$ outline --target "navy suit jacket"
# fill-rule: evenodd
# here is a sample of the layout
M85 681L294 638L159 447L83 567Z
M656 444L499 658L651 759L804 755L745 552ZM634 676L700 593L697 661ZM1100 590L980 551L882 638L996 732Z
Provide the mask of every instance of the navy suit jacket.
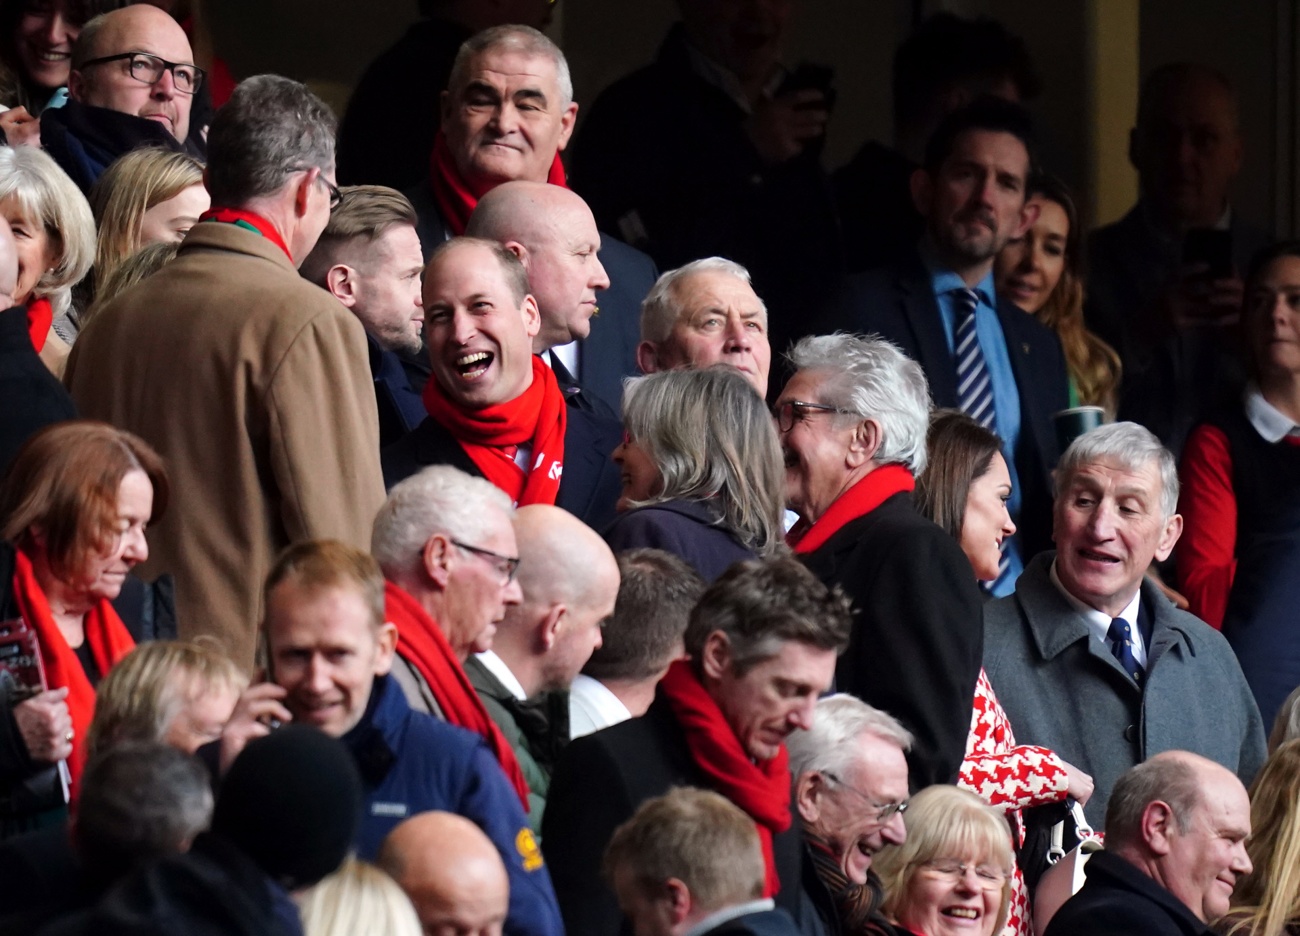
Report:
M1014 460L1021 487L1021 516L1017 518L1022 555L1026 565L1033 554L1051 547L1052 471L1059 454L1051 415L1069 406L1067 370L1058 338L1053 332L1012 303L999 298L997 309L1019 394L1021 413L1020 433ZM931 286L930 275L914 250L906 262L846 277L828 320L818 331L824 333L837 329L866 334L876 333L896 344L905 354L920 363L926 375L935 406L953 408L958 406L955 359L947 344L938 303Z

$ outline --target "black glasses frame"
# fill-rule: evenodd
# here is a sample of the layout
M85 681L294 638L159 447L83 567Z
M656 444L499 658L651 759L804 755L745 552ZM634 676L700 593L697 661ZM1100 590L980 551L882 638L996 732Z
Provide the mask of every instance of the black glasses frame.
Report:
M504 576L503 587L510 584L514 580L521 558L506 556L483 548L470 545L454 539L449 539L453 545L480 558L496 562L498 570Z
M777 404L772 411L780 432L789 432L796 422L800 422L806 419L810 414L822 412L846 415L852 415L852 411L831 405L795 400L789 400Z
M78 70L94 65L109 63L122 60L130 60L131 64L128 70L129 77L141 83L152 86L160 81L164 71L171 72L177 94L193 95L203 86L206 76L206 71L200 67L189 63L179 63L171 62L151 53L136 51L132 51L88 60L80 65ZM156 76L149 82L135 74L137 59L150 63L159 63L150 67L157 71ZM188 88L183 87L177 76L177 68L187 69L193 72L193 84Z

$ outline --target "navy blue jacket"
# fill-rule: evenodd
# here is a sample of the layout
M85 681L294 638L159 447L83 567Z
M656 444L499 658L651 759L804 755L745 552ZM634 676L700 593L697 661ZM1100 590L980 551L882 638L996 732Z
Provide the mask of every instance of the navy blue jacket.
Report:
M412 388L400 357L394 352L383 349L371 335L367 333L367 349L378 409L381 447L394 443L418 426L428 416L420 394Z
M604 533L605 540L616 554L638 548L654 548L669 552L683 559L708 582L714 581L735 562L756 558L756 553L743 545L727 527L717 525L707 505L700 501L678 499L632 509L620 514Z
M1127 936L1140 933L1146 936L1207 936L1213 931L1172 893L1136 867L1117 855L1102 851L1091 856L1085 868L1086 880L1081 890L1063 904L1046 928L1046 936Z
M510 878L510 904L504 931L509 936L563 936L564 929L550 877L528 825L520 800L493 755L477 735L412 710L398 685L387 675L376 679L366 714L342 739L355 757L366 788L365 808L356 848L360 859L373 861L385 836L406 817L433 810L452 812L474 821L498 847Z

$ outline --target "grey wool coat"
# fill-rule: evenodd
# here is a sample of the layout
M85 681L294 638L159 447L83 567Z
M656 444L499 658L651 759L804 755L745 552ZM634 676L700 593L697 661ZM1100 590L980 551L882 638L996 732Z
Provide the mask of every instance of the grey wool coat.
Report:
M1009 718L1018 743L1045 746L1094 777L1095 791L1084 809L1090 822L1100 829L1111 790L1122 772L1153 755L1174 748L1198 753L1229 768L1248 786L1265 758L1265 735L1259 711L1233 651L1223 636L1193 615L1177 610L1148 580L1141 583L1142 602L1153 610L1153 626L1146 667L1146 687L1139 688L1051 582L1050 571L1055 552L1038 555L1021 576L1014 594L985 605L984 665L997 696Z

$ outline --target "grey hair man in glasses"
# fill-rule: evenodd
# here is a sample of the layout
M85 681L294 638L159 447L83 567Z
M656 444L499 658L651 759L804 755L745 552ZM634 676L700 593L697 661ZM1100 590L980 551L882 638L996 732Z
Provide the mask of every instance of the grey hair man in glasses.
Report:
M48 111L42 116L41 143L85 192L109 164L126 152L142 146L161 146L203 158L205 148L199 132L190 140L190 119L194 96L204 84L205 71L195 65L191 45L180 25L168 14L149 4L136 4L95 17L84 26L72 52L68 105Z
M875 854L887 845L902 845L907 838L902 816L907 806L909 784L906 754L912 744L912 736L894 717L848 694L836 694L819 699L811 728L795 730L787 740L795 802L802 825L808 856L832 899L839 922L828 921L828 931L859 932L877 918L885 893L872 865Z

